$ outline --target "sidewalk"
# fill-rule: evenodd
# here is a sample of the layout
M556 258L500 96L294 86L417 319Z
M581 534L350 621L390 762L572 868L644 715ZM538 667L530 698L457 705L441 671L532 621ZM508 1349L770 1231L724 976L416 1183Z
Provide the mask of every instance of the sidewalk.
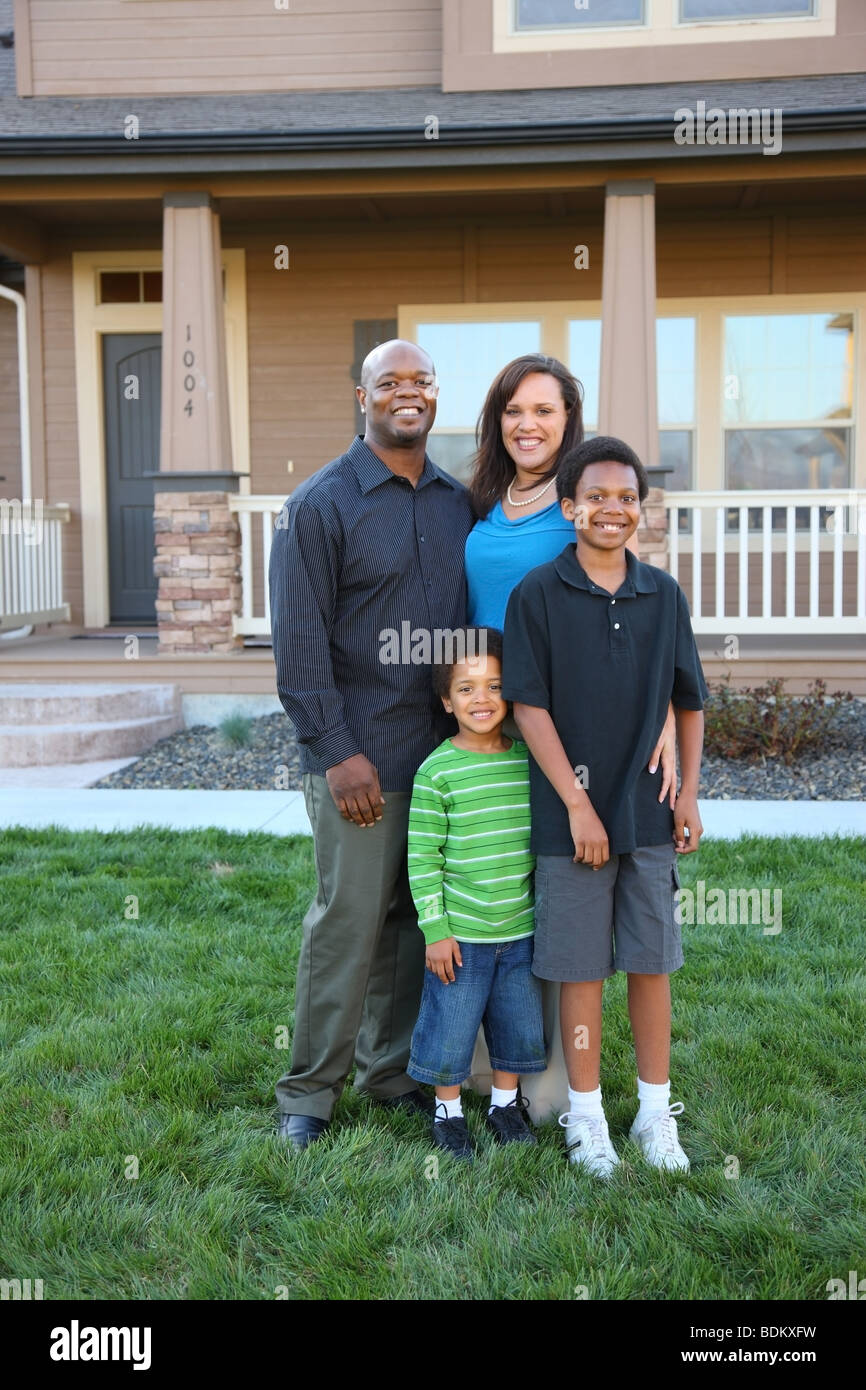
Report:
M240 832L262 830L275 835L311 834L302 792L250 791L47 789L22 789L0 791L0 828L19 826L39 828L53 825L71 830L128 830L143 825L183 830L211 827ZM699 806L707 838L736 839L742 834L821 837L825 835L866 836L866 801L741 801L701 800Z

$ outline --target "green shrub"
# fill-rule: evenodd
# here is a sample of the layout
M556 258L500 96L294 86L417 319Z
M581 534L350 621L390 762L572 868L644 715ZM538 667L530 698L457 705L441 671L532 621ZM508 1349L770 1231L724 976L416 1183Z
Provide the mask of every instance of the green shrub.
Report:
M827 736L837 723L842 706L854 698L851 693L838 691L828 697L825 681L815 680L806 695L796 696L785 692L783 678L769 679L764 685L737 690L732 689L729 676L725 682L712 683L705 711L705 752L714 756L755 761L763 757L778 758L788 766L805 751L821 751L826 743Z
M220 732L225 743L234 748L248 747L252 739L252 722L249 717L241 713L235 713L224 718L219 725Z

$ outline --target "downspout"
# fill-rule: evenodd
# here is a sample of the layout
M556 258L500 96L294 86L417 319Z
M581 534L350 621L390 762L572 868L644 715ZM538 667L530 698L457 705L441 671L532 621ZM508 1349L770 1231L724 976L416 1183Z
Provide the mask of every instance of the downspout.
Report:
M27 356L26 303L24 296L18 291L0 284L0 296L16 304L17 325L21 470L21 504L32 501L29 401L29 382ZM33 631L33 624L1 633L0 640L30 635Z

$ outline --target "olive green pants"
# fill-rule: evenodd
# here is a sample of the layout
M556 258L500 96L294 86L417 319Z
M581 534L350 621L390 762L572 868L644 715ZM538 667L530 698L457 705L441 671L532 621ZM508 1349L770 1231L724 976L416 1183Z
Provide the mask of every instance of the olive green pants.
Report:
M423 985L425 946L409 887L405 861L410 793L384 792L383 819L366 829L344 820L336 808L324 777L305 773L303 780L305 801L313 831L317 876L317 894L305 917L296 984L292 1066L275 1087L280 1111L328 1120L352 1067L356 1066L355 1089L379 1097L398 1096L416 1087L405 1071Z

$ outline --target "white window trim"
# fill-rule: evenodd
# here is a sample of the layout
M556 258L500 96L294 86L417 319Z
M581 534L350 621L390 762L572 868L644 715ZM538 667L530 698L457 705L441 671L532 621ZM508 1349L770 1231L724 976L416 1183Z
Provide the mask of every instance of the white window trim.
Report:
M866 488L866 352L862 341L866 325L866 292L752 296L669 298L656 300L656 317L695 317L696 389L693 435L693 490L702 492L724 490L724 434L730 428L770 428L763 423L753 426L725 424L724 415L724 379L723 322L725 315L812 313L852 313L854 317L854 370L852 488ZM541 351L567 362L567 321L576 318L602 318L601 300L400 305L398 311L398 336L415 342L419 322L470 322L524 319L541 322ZM660 428L688 428L673 425Z
M646 22L642 24L619 25L606 28L525 30L514 30L514 0L491 0L493 8L493 52L506 54L538 52L704 44L829 37L836 35L836 0L817 0L815 15L793 18L736 19L724 21L678 21L679 0L646 0Z

